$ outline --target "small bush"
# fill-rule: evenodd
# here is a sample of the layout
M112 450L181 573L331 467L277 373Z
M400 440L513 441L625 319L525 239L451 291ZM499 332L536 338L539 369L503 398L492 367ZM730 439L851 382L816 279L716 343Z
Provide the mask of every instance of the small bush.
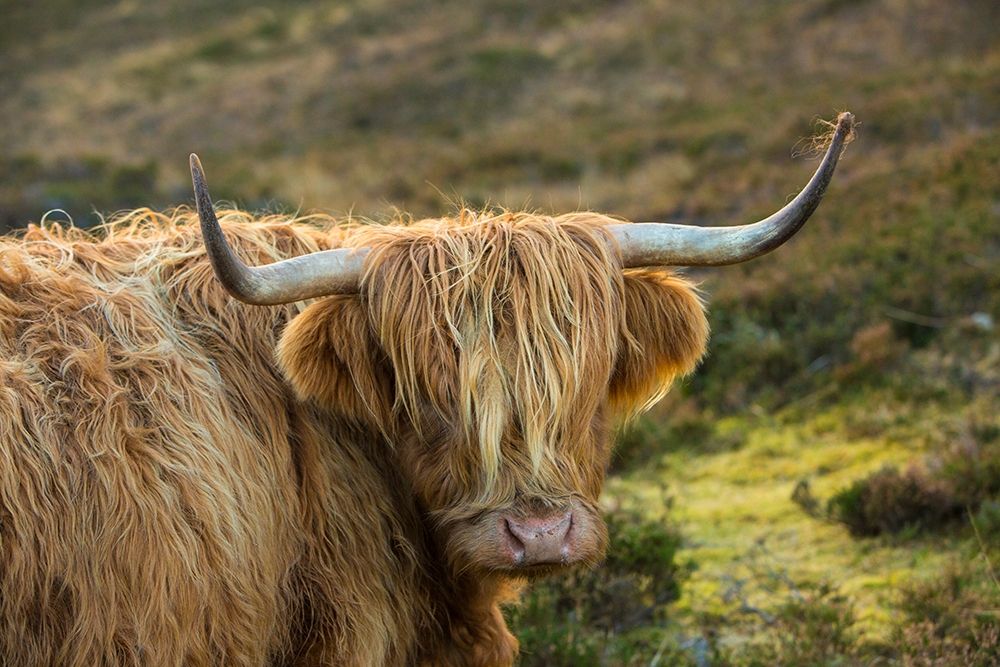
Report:
M634 642L625 640L623 635L664 617L666 605L678 598L684 571L674 560L681 541L676 531L660 522L647 520L636 512L616 510L605 515L611 539L607 561L594 571L573 572L563 577L539 581L532 585L521 604L508 610L511 627L521 642L521 665L568 666L598 664L629 664L633 659L622 654L637 650ZM651 645L650 656L658 647Z
M884 321L879 323L863 327L856 331L852 337L849 346L853 358L850 362L837 369L835 376L842 380L860 379L865 377L872 379L889 369L905 354L908 348L907 342L896 337L892 325Z
M902 472L892 467L886 467L836 493L828 502L827 510L830 517L845 524L853 535L860 537L899 532L906 528L930 528L964 516L966 508L974 512L984 503L996 499L1000 492L1000 448L977 433L969 433L948 451L918 464L912 464ZM996 525L988 511L983 515L985 524Z
M947 484L931 477L922 469L912 466L902 473L891 467L884 468L866 478L855 481L852 485L836 494L829 500L828 511L831 517L845 524L854 536L872 536L887 532L894 533L910 526L924 526L938 524L947 519L960 515L962 507Z

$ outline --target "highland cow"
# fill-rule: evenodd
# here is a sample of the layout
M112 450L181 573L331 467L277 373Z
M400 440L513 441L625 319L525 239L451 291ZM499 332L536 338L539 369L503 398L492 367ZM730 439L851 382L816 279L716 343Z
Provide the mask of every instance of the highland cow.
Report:
M716 228L624 223L591 212L559 216L466 210L451 218L388 226L337 225L327 218L252 217L234 210L215 215L197 159L192 160L201 235L192 212L133 211L94 233L49 225L0 242L0 662L9 665L510 665L518 649L498 610L526 578L599 562L608 540L598 507L614 423L647 407L702 358L709 332L701 301L690 283L662 266L731 264L767 252L793 235L818 204L852 125L844 113L825 159L804 191L777 214L751 226Z

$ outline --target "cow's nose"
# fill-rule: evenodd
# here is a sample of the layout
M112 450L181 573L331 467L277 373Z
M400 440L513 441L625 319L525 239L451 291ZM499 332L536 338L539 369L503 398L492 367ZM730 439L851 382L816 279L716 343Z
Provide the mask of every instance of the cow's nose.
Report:
M502 523L501 530L505 545L515 565L534 565L568 563L572 556L569 537L573 524L573 515L571 511L567 512L543 517L505 517Z

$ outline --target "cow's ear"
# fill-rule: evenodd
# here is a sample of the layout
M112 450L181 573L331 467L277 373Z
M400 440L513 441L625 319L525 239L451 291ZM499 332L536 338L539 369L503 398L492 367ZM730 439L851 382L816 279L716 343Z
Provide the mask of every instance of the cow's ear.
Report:
M695 287L682 278L666 270L627 270L624 277L624 309L623 328L619 352L609 388L610 405L614 411L627 417L638 413L649 407L665 394L675 378L692 372L705 353L709 330L703 304Z
M303 400L311 400L351 421L385 427L392 400L392 381L389 366L372 332L364 310L357 296L331 296L313 303L291 321L282 334L277 349L277 359L282 370L298 397Z

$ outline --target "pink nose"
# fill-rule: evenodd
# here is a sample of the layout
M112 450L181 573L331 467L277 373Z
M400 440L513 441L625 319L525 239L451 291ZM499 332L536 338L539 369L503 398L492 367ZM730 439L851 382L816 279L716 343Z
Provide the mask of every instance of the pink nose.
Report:
M507 517L502 520L501 537L514 565L532 565L565 563L570 561L571 555L570 533L573 526L573 515L571 511L541 518L535 517L523 517L519 518Z

